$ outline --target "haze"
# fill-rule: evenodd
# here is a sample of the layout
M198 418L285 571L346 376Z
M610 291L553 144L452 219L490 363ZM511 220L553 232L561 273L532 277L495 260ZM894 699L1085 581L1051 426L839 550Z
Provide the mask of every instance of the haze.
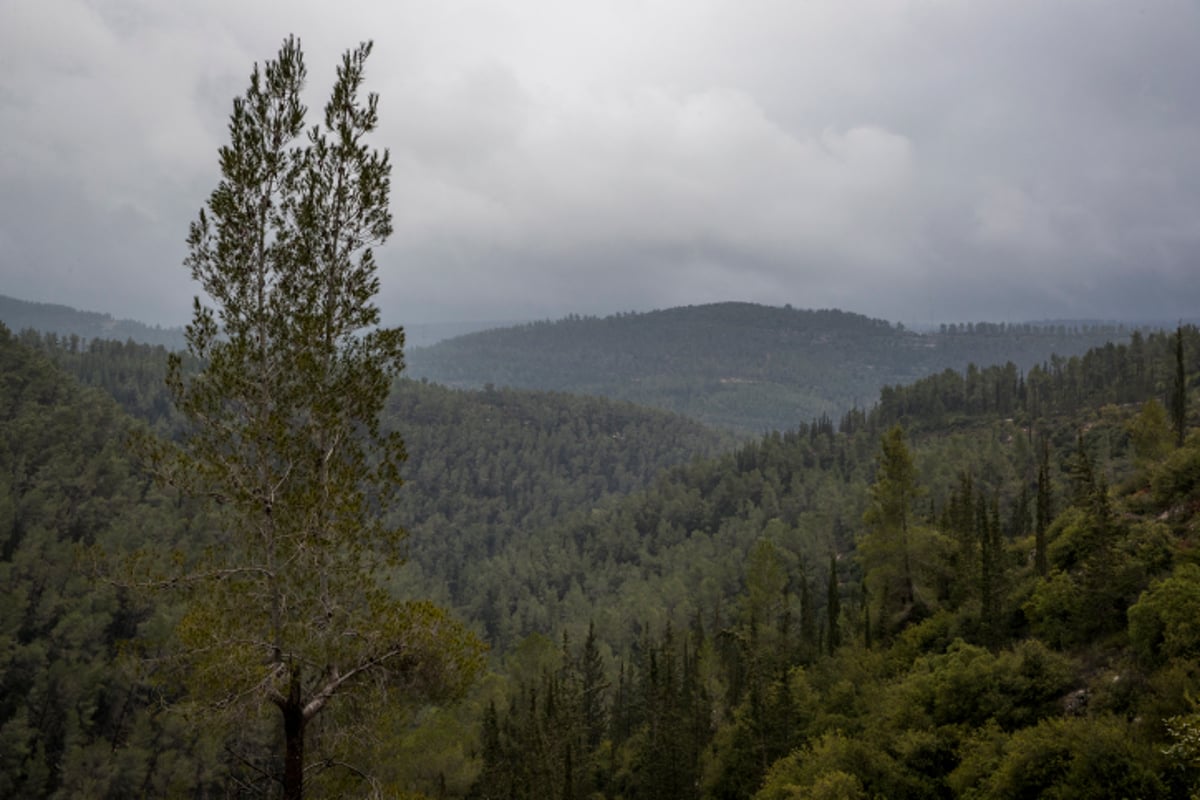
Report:
M1193 2L927 0L923 2L623 0L588 4L538 1L292 3L0 1L0 293L169 325L186 321L195 289L182 265L187 227L213 188L232 97L243 92L252 64L272 57L287 33L301 37L309 65L311 109L322 106L340 52L364 38L376 41L366 83L381 96L383 122L376 143L392 152L395 235L380 252L383 312L387 323L554 317L730 300L836 308L902 321L1057 318L1160 319L1195 316L1200 299L1200 6Z

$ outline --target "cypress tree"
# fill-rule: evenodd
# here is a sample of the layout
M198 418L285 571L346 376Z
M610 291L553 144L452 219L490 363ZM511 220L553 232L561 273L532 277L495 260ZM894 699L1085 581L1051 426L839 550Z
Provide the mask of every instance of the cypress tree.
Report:
M1048 441L1043 437L1041 443L1041 448L1037 479L1035 539L1035 566L1039 576L1044 577L1048 574L1048 567L1046 547L1046 533L1052 518L1052 500L1049 470L1049 448Z
M1176 330L1174 351L1175 361L1175 370L1171 401L1171 409L1172 419L1176 435L1176 447L1182 447L1185 438L1187 410L1186 381L1186 373L1184 361L1183 330L1181 324Z
M583 723L588 750L594 750L600 743L606 723L604 698L609 686L604 674L604 667L598 646L594 626L594 622L590 622L580 666L581 678L581 699Z
M840 595L838 581L836 556L831 552L827 595L827 624L826 641L828 654L832 656L840 644L839 620L840 614Z
M800 578L801 607L800 618L800 629L801 649L807 658L811 658L813 653L819 652L819 645L816 624L816 616L814 612L812 595L806 573L802 568Z

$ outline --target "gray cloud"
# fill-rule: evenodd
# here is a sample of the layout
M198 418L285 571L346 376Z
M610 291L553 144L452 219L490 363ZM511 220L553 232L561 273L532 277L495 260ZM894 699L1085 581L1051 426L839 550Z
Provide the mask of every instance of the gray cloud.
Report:
M1200 28L1200 8L1182 0L1145 3L922 0L895 2L668 0L577 5L552 2L358 2L330 14L325 3L293 2L284 16L267 3L162 4L141 0L113 3L10 3L0 44L0 292L166 323L185 320L193 288L180 264L187 225L213 186L230 98L241 91L252 62L271 57L284 33L297 32L307 45L313 107L321 106L339 51L365 37L377 40L368 82L383 97L379 143L393 152L396 235L380 253L385 317L394 322L597 313L727 299L840 307L904 321L1072 316L1137 318L1194 315L1200 303Z

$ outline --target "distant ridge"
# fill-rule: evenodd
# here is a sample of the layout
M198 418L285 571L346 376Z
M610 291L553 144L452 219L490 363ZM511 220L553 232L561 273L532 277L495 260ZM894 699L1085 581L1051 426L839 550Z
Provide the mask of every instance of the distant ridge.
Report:
M749 434L788 429L824 415L836 418L852 407L867 408L875 403L883 386L909 383L941 370L1012 362L1023 371L1056 355L1066 357L1127 338L1133 329L1122 325L978 323L951 324L927 333L912 332L901 325L835 309L810 310L731 302L598 317L571 316L466 335L408 352L408 374L457 387L505 386L595 394L685 413L706 423Z
M405 343L407 348L431 346L441 341L486 330L512 326L523 323L510 320L502 321L433 322L405 324L401 322L405 332Z
M53 333L61 337L77 336L84 343L94 339L129 340L146 344L163 346L170 350L182 349L185 345L183 329L179 327L163 328L129 320L119 320L106 313L77 310L65 305L26 301L0 294L0 321L15 332L31 328L43 333Z
M27 301L0 294L0 321L15 332L30 329L65 337L78 336L84 343L97 338L123 341L132 340L139 343L163 346L170 350L182 350L186 346L183 328L151 326L133 320L117 319L106 313L80 310L65 305ZM431 346L443 340L482 330L512 325L513 321L502 321L429 322L404 325L407 347Z

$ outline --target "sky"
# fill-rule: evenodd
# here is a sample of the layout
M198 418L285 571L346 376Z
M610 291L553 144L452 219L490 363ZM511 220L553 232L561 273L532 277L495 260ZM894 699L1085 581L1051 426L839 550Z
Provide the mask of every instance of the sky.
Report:
M375 42L365 86L380 95L381 122L372 143L391 153L394 235L377 251L386 324L556 318L732 300L847 310L905 323L976 320L1195 318L1200 310L1200 5L1191 0L351 0L335 4L310 1L0 0L0 294L68 305L165 326L185 323L197 290L184 266L187 230L219 179L217 149L224 143L232 99L244 92L253 63L271 59L289 33L301 38L309 71L308 103L316 122L342 52L367 38Z

